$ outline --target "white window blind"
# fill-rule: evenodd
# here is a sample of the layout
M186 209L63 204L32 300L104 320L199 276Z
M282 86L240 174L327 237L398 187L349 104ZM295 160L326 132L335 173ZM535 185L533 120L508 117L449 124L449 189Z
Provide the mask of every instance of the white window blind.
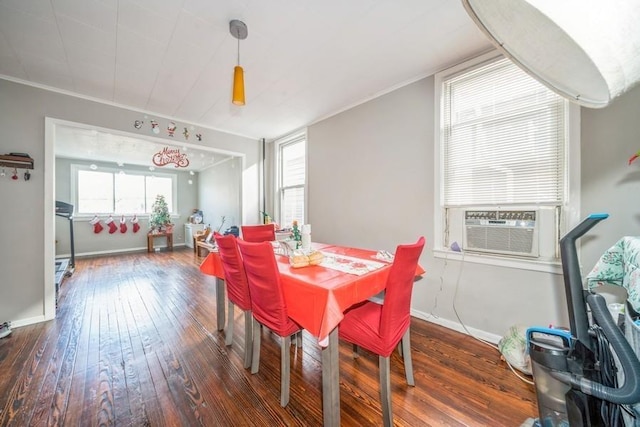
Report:
M305 198L306 160L306 140L303 136L288 141L279 145L280 193L280 225L284 227L289 227L295 219L300 223L305 222Z
M539 204L560 205L563 201L565 168L565 101L522 71L507 59L502 59L443 80L443 136L442 140L444 191L444 207L483 205L526 204Z

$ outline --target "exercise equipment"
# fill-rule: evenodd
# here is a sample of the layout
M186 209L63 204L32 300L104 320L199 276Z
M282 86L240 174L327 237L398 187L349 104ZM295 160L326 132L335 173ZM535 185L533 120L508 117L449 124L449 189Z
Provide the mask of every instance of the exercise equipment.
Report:
M60 201L55 201L55 215L67 219L69 223L70 243L70 258L67 260L56 260L56 275L61 273L65 276L70 276L73 274L75 267L75 257L74 234L73 225L74 205ZM58 280L55 284L59 285Z

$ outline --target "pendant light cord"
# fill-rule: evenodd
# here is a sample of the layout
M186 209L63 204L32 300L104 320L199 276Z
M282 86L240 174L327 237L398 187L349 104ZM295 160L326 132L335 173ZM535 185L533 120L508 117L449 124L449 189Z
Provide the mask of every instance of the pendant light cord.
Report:
M237 64L239 67L240 63L240 39L238 35L237 37Z

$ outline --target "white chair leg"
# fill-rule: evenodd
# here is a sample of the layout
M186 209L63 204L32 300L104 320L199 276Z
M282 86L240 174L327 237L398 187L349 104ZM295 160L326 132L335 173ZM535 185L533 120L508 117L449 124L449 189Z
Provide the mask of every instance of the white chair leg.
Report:
M254 318L252 318L253 330L253 338L251 372L253 375L259 371L260 357L261 331L261 326L259 322Z
M404 361L404 365L407 384L411 386L415 386L413 371L412 362L411 352L410 333L410 328L408 328L402 338L401 343L403 357Z
M228 304L227 323L225 331L225 346L231 346L233 341L234 319L234 305L229 299Z
M253 343L252 334L252 320L253 318L250 310L244 311L244 369L249 368L252 364Z
M290 377L290 356L291 336L283 337L282 336L281 347L281 407L286 407L289 401Z
M296 338L296 343L297 347L301 348L302 346L302 330L301 330L296 334L297 340Z
M392 405L391 401L390 378L390 357L379 356L379 366L380 388L380 397L382 409L384 427L391 427L393 424Z

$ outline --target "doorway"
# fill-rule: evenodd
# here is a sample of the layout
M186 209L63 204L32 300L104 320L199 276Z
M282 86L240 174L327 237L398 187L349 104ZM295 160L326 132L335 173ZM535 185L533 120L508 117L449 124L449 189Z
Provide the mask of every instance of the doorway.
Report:
M126 234L119 229L109 237L107 229L99 235L94 234L90 222L94 214L85 209L78 209L77 183L72 171L82 167L124 174L154 176L166 175L174 177L176 199L172 219L178 225L177 232L181 238L177 242L180 246L184 241L184 226L193 209L204 205L220 207L220 212L209 211L210 223L216 217L225 215L241 221L243 214L242 194L245 153L234 152L182 141L174 141L50 118L45 118L45 195L44 260L54 266L57 258L70 258L71 237L68 232L68 224L62 224L55 214L55 201L61 201L74 206L75 240L75 251L78 256L89 255L93 256L146 249L146 233L149 229L140 227L141 234L133 235L131 221L134 212L118 212L115 206L111 214L118 223L122 215L128 225ZM219 196L215 204L207 202L208 194L217 194L209 187L205 192L200 177L210 183L210 176L217 176L219 171L226 171L221 183L226 179L235 189L231 197ZM49 274L52 269L45 265L44 291L45 297L45 320L53 319L55 315L56 285L55 274ZM179 168L170 163L165 167L153 162L154 155L166 149L175 150L189 159L189 167ZM147 224L146 214L140 213L141 224ZM108 218L107 212L101 212L102 225Z

